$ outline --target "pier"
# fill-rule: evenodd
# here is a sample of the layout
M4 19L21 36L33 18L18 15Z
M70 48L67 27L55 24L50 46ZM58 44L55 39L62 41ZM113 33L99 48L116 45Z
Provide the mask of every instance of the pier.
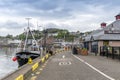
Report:
M119 69L120 64L119 60L113 60L113 59L100 56L96 56L92 54L84 55L73 55L71 51L72 50L59 50L55 52L57 53L53 55L47 54L42 58L40 60L40 57L34 60L34 61L27 64L19 68L19 69L3 78L2 80L119 80L120 78L119 74L120 68Z

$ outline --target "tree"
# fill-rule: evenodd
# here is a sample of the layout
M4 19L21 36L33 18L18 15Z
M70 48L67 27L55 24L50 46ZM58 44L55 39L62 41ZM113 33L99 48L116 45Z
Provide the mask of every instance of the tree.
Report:
M26 35L25 37L24 33L21 33L23 34L18 35L18 39L23 40L25 40Z
M60 30L58 33L58 34L57 38L64 39L64 37L68 35L69 32L66 30Z
M13 35L8 34L6 37L7 38L13 39Z

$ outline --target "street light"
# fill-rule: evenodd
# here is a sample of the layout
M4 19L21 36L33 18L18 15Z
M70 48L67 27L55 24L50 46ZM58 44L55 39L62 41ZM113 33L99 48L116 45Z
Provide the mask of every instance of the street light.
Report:
M46 43L47 33L48 33L46 29L44 31L44 49L46 52Z
M41 54L40 55L42 59L43 53L44 52L43 49L42 43L43 44L42 40L43 40L41 36L40 43L40 48ZM37 26L42 28L42 26L38 26L37 24ZM40 29L40 31L41 31L41 30Z
M66 33L68 32L64 31L64 42L66 42Z
M46 54L44 52L46 52L46 41L47 35L47 31L44 27L43 32L44 35L43 40L41 37L41 43L40 41L41 45L41 48L43 51L43 54L40 55ZM41 27L43 26L38 26ZM43 41L44 39L44 43ZM42 46L42 44L43 44L43 45Z

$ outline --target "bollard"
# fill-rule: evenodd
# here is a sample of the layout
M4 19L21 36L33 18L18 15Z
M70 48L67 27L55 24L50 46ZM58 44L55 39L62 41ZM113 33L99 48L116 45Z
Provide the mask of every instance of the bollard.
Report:
M36 70L38 68L39 64L38 62L36 63L32 66L32 71Z
M44 63L45 62L45 58L43 57L42 59L42 63Z
M23 75L21 75L19 76L14 80L24 80L24 79Z

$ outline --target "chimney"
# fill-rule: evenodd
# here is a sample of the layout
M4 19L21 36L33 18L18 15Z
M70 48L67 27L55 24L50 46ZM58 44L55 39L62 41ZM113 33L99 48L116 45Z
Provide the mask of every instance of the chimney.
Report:
M116 17L116 20L120 20L120 13L114 17Z
M102 23L101 24L101 28L105 28L106 27L106 23L104 22Z

